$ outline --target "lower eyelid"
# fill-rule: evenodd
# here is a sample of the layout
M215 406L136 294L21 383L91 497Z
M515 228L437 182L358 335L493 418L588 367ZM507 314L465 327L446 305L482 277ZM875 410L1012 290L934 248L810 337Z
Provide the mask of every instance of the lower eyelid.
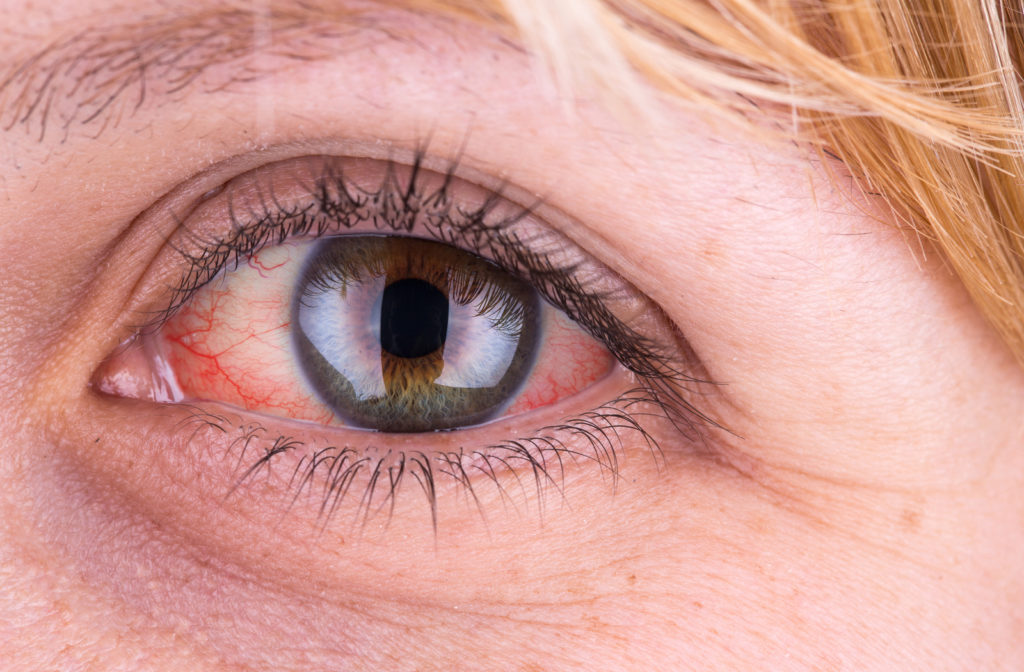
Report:
M436 511L440 499L462 495L528 503L555 493L562 497L567 480L601 475L611 488L629 464L655 465L665 458L663 450L690 451L658 409L658 403L639 388L631 387L632 375L620 368L608 379L579 395L578 406L588 410L566 417L563 409L531 414L529 423L514 418L456 432L404 435L389 435L342 428L323 428L230 408L215 403L153 407L141 401L107 398L105 412L130 412L148 426L147 454L138 458L170 462L164 469L186 482L207 483L214 497L248 497L256 493L275 515L284 515L301 499L314 510L322 526L335 517L364 524L389 508L391 498L413 499L413 505ZM93 415L102 424L104 411Z
M131 513L158 525L161 538L186 540L186 550L270 584L291 578L284 568L303 568L303 576L351 591L373 590L388 573L406 564L429 573L432 544L454 538L468 550L485 548L492 530L500 539L507 532L530 534L555 512L578 525L580 517L611 515L616 488L628 480L635 497L650 497L657 484L658 450L683 450L668 427L632 411L643 423L641 433L607 411L603 424L590 412L574 418L551 418L554 429L504 423L427 452L420 436L370 446L364 432L322 432L209 404L191 407L92 396L62 423L71 428L60 451L87 464L72 466L106 489L101 496L125 497ZM584 400L583 407L596 409L608 401L605 389ZM398 456L406 458L404 472L397 472ZM626 375L611 389L632 381ZM657 442L647 446L644 432Z

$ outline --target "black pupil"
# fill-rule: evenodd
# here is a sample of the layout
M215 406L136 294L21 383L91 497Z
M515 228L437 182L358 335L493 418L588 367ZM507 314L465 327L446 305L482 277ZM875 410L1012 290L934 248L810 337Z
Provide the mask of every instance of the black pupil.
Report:
M398 357L409 358L421 357L436 351L444 345L447 333L448 313L448 298L436 287L423 279L407 278L392 283L386 287L383 293L381 308L380 343L384 351Z

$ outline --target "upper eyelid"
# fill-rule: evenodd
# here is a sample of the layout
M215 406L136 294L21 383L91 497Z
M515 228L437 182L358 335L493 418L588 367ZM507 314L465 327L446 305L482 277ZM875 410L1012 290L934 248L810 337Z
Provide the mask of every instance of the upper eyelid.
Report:
M442 151L424 154L422 140L412 143L384 138L368 139L312 136L231 154L179 176L129 220L124 221L114 256L108 258L120 277L132 290L123 302L124 308L115 323L117 330L111 337L123 340L158 323L168 305L165 299L159 299L180 277L181 254L175 251L194 216L213 197L252 172L276 163L284 163L314 156L347 157L352 160L409 164L420 159L428 170L443 173L457 162L444 156L461 156L466 144L465 140ZM501 188L505 196L520 204L537 202L537 197L520 190L509 181L459 159L458 179L482 190L492 191ZM573 221L545 203L543 218L548 223ZM150 259L142 267L136 263L140 254Z
M447 161L443 173L425 168L426 153L418 149L408 163L355 156L351 158L325 155L300 156L272 162L227 179L171 214L176 222L176 232L169 236L169 244L191 261L202 261L203 256L215 256L218 248L229 254L218 267L238 262L233 250L243 249L242 256L256 252L266 244L283 240L257 239L254 234L284 231L261 226L260 219L270 218L295 219L308 215L323 220L300 227L304 236L333 235L348 231L342 223L330 221L334 214L312 211L317 204L308 200L317 198L318 179L338 180L333 187L348 179L343 172L325 174L315 173L301 177L300 198L303 202L302 208L291 211L282 206L284 199L271 187L263 188L258 181L246 181L253 172L298 160L372 162L384 166L383 183L377 188L389 190L383 197L392 203L405 197L412 184L394 176L397 170L407 170L413 178L431 172L443 179L442 189L454 182L464 183L485 195L479 212L470 212L456 200L449 207L453 216L468 219L498 211L491 208L492 204L505 203L504 214L490 220L483 216L472 222L477 245L496 242L508 245L506 232L510 225L528 217L537 218L534 209L544 201L536 196L509 201L511 188L507 180L500 180L494 188L467 180L459 173L457 161ZM201 219L226 220L219 231L209 231L203 226L194 226L192 220L212 200L226 197L227 201ZM422 210L416 221L406 219L379 227L382 233L409 234L411 227L436 214L433 210ZM467 232L447 230L440 241L458 245L469 240L445 239L445 235L458 235ZM570 241L564 232L554 230L545 217L539 217L545 229ZM419 194L423 201L431 201L441 189ZM365 196L345 181L344 189L358 198ZM234 188L251 202L243 204L229 192ZM487 257L487 250L477 248L469 250ZM164 312L170 312L181 301L180 297ZM544 258L544 253L534 253L536 259ZM404 219L407 213L392 213ZM529 200L530 205L522 205L522 200ZM491 258L500 264L504 259ZM499 247L489 251L502 252ZM521 236L517 230L512 236Z
M456 175L457 161L448 162L444 172L429 171L424 166L425 153L418 149L408 165L390 159L382 160L353 157L351 161L370 161L385 166L379 186L370 190L355 187L342 172L310 174L300 190L303 205L293 210L283 207L283 200L271 187L264 190L256 183L256 209L251 204L241 205L230 193L224 211L213 216L230 220L231 229L214 234L189 228L189 218L208 201L219 196L247 177L251 171L229 179L220 185L203 193L202 197L188 205L180 215L176 215L178 233L177 238L197 246L198 251L190 252L179 246L178 251L191 261L202 261L202 255L216 255L216 249L230 243L223 251L244 249L241 256L254 253L270 242L282 242L284 238L246 241L247 237L272 229L260 226L260 220L268 218L295 219L307 216L321 220L306 226L296 224L302 235L320 236L343 233L347 230L343 222L335 221L341 213L314 212L319 205L321 180L329 182L326 186L358 201L378 195L386 202L382 207L392 208L401 201L400 211L380 214L401 218L393 222L378 222L382 233L407 234L425 219L442 214L436 203L441 194L449 195L447 190L455 182L466 182L464 178ZM497 233L500 227L531 215L541 200L533 197L531 207L509 201L505 190L509 184L503 179L496 188L489 188L470 181L466 184L487 194L478 212L470 212L456 201L450 203L448 209L453 216L469 219L478 216L478 233ZM428 206L413 217L405 210L416 180L428 171L441 175L442 182L429 191L416 194L420 203ZM502 202L511 206L513 215L494 221L486 221L494 205ZM326 162L343 160L347 157L312 155L305 157L297 157L257 167L256 170L270 168L275 164L304 159L322 160ZM406 169L411 173L407 182L396 176L396 170ZM239 262L238 254L231 253L220 266ZM247 183L243 189L244 195L252 196L252 183ZM173 302L164 313L170 313L181 300ZM457 240L445 240L442 236L440 241L458 244ZM475 249L474 253L483 254L483 250ZM335 200L330 207L338 207Z

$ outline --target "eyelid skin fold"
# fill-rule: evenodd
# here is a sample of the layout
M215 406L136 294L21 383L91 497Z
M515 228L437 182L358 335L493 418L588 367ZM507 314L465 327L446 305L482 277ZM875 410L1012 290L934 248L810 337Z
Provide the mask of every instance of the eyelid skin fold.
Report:
M650 301L526 207L456 177L457 165L444 173L427 171L418 156L411 165L365 159L310 156L269 164L236 177L203 197L182 220L168 247L179 277L168 293L149 302L160 307L138 332L137 342L143 342L181 311L209 282L246 264L274 246L337 235L362 234L413 236L443 242L489 260L533 286L549 302L606 347L621 365L620 373L542 412L529 412L513 423L405 439L386 436L356 439L350 431L303 428L287 418L254 416L251 421L207 401L197 405L181 423L197 436L212 432L235 437L227 443L239 466L232 490L284 463L293 497L316 488L323 499L322 513L330 518L347 498L364 517L379 509L374 497L395 498L403 481L414 480L434 511L441 478L451 480L472 491L477 480L506 488L505 472L522 486L522 476L529 473L535 488L560 487L571 464L588 463L617 479L624 445L640 446L660 461L663 449L653 437L673 435L672 445L701 449L701 426L716 424L690 402L703 384L697 359L673 326ZM96 372L100 392L178 402L182 393L171 385L160 387L157 372L132 383L149 393L131 394L126 383L112 386L109 365Z

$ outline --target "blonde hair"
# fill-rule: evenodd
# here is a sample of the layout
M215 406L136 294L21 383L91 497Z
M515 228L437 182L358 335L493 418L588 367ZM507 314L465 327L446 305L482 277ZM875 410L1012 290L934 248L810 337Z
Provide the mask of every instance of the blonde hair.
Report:
M758 105L782 106L793 113L795 135L843 162L867 191L882 194L897 222L934 242L987 318L1024 365L1024 188L1024 105L1017 79L1024 51L1024 16L995 0L493 0L421 0L412 4L453 12L513 29L519 38L546 57L561 84L585 79L628 92L638 78L688 100L743 114Z

